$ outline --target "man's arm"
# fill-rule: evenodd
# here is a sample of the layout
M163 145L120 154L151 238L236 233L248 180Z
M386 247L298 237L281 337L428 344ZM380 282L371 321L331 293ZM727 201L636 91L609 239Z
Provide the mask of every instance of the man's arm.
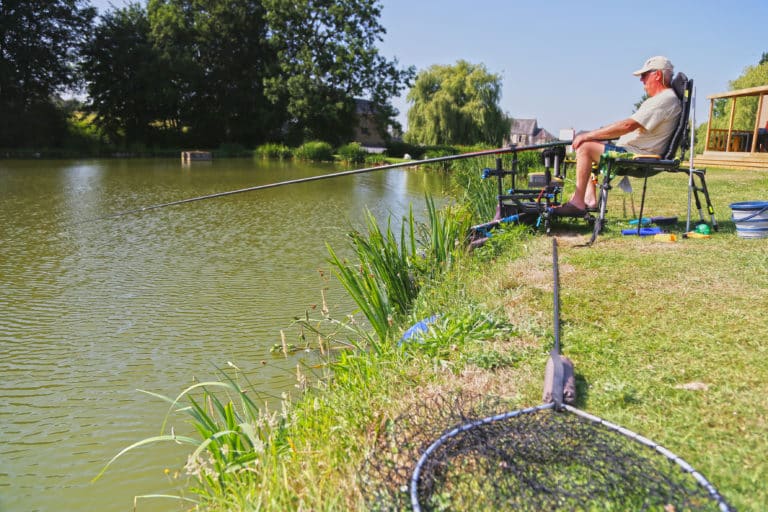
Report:
M644 128L638 122L631 118L622 120L586 133L578 135L574 138L572 145L574 149L578 149L581 144L587 141L602 141L614 139L639 128Z

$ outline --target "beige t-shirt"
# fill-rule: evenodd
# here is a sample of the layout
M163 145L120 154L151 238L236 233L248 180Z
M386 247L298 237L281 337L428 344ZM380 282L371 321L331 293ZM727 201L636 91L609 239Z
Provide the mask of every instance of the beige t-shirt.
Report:
M637 111L630 117L641 125L642 127L620 137L615 144L624 148L631 153L640 154L653 154L662 155L666 148L669 140L676 127L681 110L680 100L672 89L668 88L643 102Z

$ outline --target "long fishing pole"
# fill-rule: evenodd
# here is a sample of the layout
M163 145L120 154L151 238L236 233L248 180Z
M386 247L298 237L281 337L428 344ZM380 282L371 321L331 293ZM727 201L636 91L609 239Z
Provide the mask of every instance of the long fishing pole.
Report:
M296 184L365 173L403 167L412 166L491 155L518 152L560 146L570 144L570 141L559 141L535 145L523 146L511 146L504 148L493 149L419 160L410 160L398 163L384 165L295 179L227 191L151 205L123 211L94 219L99 220L109 219L156 209L193 202L248 192Z

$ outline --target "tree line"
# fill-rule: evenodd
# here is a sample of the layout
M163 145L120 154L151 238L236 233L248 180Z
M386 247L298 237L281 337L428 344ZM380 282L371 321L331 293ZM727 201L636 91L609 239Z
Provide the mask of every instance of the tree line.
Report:
M110 149L167 148L183 146L220 147L223 143L251 147L270 142L297 145L314 139L337 145L350 141L357 122L355 98L370 100L380 133L387 133L387 127L399 128L391 101L410 85L407 142L422 145L501 144L509 132L510 118L499 109L501 78L480 65L459 61L454 65L434 65L416 75L415 69L383 57L376 46L387 32L379 22L382 10L378 0L148 0L110 9L100 16L87 0L0 0L0 148L50 148L74 146L92 140ZM768 53L764 53L759 63L730 84L732 88L764 84ZM728 105L720 101L712 114L715 125L724 119ZM737 124L750 117L757 105L748 104L746 110L737 113Z
M87 0L1 0L0 5L0 148L56 147L67 144L73 111L87 112L83 122L111 147L171 147L185 144L212 147L227 143L252 146L271 141L297 144L307 140L320 140L335 144L351 140L356 121L355 98L370 100L380 131L397 124L391 101L413 81L415 70L383 57L376 46L386 32L379 22L381 7L376 0L153 0L108 10L100 16ZM80 94L86 103L61 98Z

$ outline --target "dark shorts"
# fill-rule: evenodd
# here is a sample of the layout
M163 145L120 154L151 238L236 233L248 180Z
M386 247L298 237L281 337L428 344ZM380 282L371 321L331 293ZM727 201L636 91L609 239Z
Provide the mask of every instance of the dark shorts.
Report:
M626 149L620 146L617 146L611 143L605 143L604 148L604 152L613 151L620 153L627 153Z

